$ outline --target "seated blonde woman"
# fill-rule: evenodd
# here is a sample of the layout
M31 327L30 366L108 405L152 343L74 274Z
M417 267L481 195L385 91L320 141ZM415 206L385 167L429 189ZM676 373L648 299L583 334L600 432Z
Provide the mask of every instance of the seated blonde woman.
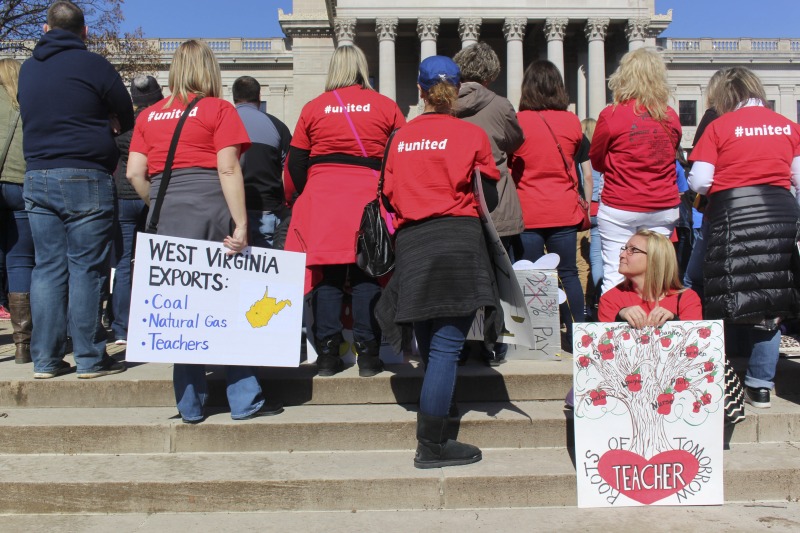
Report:
M674 248L669 239L654 231L646 230L638 230L621 249L619 255L619 273L625 278L621 283L603 294L600 300L598 317L600 322L627 322L636 329L648 326L659 326L670 320L702 320L702 308L700 299L693 290L684 288L678 278L678 266Z

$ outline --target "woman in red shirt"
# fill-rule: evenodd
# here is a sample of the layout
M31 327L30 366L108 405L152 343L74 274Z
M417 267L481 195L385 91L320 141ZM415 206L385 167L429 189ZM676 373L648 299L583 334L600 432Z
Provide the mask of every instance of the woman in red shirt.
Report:
M149 205L155 203L171 142L180 117L190 103L202 98L190 112L181 132L172 167L172 175L163 202L157 234L222 242L232 253L242 251L247 245L247 215L245 205L243 179L239 162L240 153L250 147L249 136L233 105L219 98L222 87L219 65L209 46L201 41L189 40L180 45L173 57L169 75L170 96L147 108L139 114L131 141L126 175L141 198ZM255 416L280 414L283 410L282 404L266 404L254 368L245 366L224 366L228 385L226 390L233 420L244 420ZM173 364L173 379L177 406L183 421L192 424L201 422L205 417L204 407L208 397L205 365Z
M567 325L568 337L571 337L571 323L584 320L584 296L578 275L576 251L578 226L584 216L578 204L578 182L573 158L580 147L583 137L580 121L575 114L567 111L568 97L560 72L554 64L543 59L529 65L524 73L518 119L525 136L524 144L515 152L511 166L522 208L525 229L521 236L524 251L522 258L534 262L547 252L559 254L558 273L568 300L561 310L562 321ZM584 191L586 201L591 201L591 186Z
M324 93L304 106L294 132L285 169L286 198L292 198L295 190L299 195L295 203L284 250L306 253L307 276L306 293L314 289L312 298L313 326L319 376L329 376L341 371L344 365L338 350L343 342L341 317L342 301L347 279L352 290L353 335L359 374L365 377L379 373L383 367L379 354L381 333L372 313L380 294L380 286L377 280L366 275L355 264L355 239L365 204L375 198L381 162L387 140L392 131L406 122L395 102L373 90L370 84L366 59L362 51L354 46L341 46L332 55Z
M690 160L694 162L689 178L690 187L698 193L708 195L709 204L704 214L707 250L703 267L704 307L707 318L724 319L726 323L726 344L729 354L737 353L749 359L745 382L745 401L757 408L771 407L770 395L778 361L781 332L779 326L782 320L795 317L800 313L799 271L797 265L798 205L790 189L800 187L800 127L791 120L767 108L763 84L753 72L743 67L725 69L709 97L720 116L708 125L691 154Z
M481 451L476 447L448 439L448 415L453 395L459 355L477 310L483 306L491 330L486 333L487 344L492 345L497 337L497 300L494 279L474 192L475 169L479 171L489 211L498 205L496 184L500 177L488 137L481 127L453 117L452 110L458 98L460 72L454 61L442 56L431 56L420 64L418 83L425 112L396 133L387 157L383 190L390 208L397 214L396 263L394 272L375 310L387 339L396 345L401 337L398 325L412 325L426 367L417 421L418 448L414 463L417 468L430 468L473 463L481 459Z
M619 252L619 272L625 280L602 295L599 306L598 320L602 322L612 322L625 321L635 328L641 328L645 326L660 326L671 320L702 320L702 307L698 295L690 289L684 289L678 278L678 266L674 248L669 239L653 231L647 230L640 230L629 239Z
M591 145L590 156L593 169L604 174L604 182L597 219L602 245L604 269L603 292L610 290L623 279L618 271L620 247L639 229L649 229L669 237L678 219L680 200L676 184L675 154L683 134L677 114L668 104L670 94L666 67L659 53L653 49L641 48L624 55L617 70L608 81L613 94L613 104L600 112Z

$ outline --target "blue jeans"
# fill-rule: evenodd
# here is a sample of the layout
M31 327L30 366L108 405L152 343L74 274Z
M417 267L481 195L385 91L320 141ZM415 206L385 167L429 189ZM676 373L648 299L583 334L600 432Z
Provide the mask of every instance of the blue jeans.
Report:
M208 397L207 383L204 365L180 364L175 364L173 371L173 381L177 407L183 419L189 421L198 421L204 419L204 407ZM232 419L241 419L251 415L256 412L263 406L264 402L262 391L256 376L256 370L252 367L228 365L224 367L226 373L227 387L226 391Z
M597 224L596 217L591 217L592 221L592 227L590 231L590 256L591 276L593 285L596 289L596 294L599 293L600 287L603 277L602 243Z
M118 199L116 205L116 214L113 245L116 268L111 300L114 319L111 326L116 339L127 339L132 281L132 260L134 239L137 227L145 208L145 204L142 200L134 199Z
M578 275L576 258L577 236L577 226L552 228L526 229L521 236L524 250L522 258L534 262L544 255L545 245L548 253L555 253L559 255L560 259L557 271L567 298L567 302L561 306L561 321L567 325L568 337L571 336L572 322L583 322L584 312L584 296Z
M769 331L747 325L726 324L725 333L726 351L730 354L749 358L748 366L744 382L745 386L753 388L762 388L773 389L774 381L779 355L781 334L780 329Z
M5 267L8 277L8 291L14 293L26 293L30 292L32 270L35 264L34 247L28 215L25 209L25 204L23 196L23 185L19 184L3 182L0 186L0 214L2 222L2 231L0 235L0 248L5 257Z
M382 291L376 279L369 277L354 264L348 265L323 265L323 279L314 289L313 303L315 339L320 340L340 333L343 327L341 322L342 304L345 283L348 273L352 295L353 336L355 341L364 342L376 339L380 342L381 333L374 314L376 304Z
M104 368L107 363L106 334L101 322L101 290L108 274L113 227L115 189L112 177L106 172L90 169L52 169L27 172L25 176L24 196L34 243L36 263L32 273L31 290L31 309L36 331L32 338L31 349L35 372L49 372L58 368L63 359L68 319L78 373L89 373Z
M704 294L704 285L703 270L708 242L708 224L704 218L702 228L693 228L694 244L692 250L683 280L684 286L692 289L699 295L702 301Z
M469 316L460 317L437 318L419 322L414 322L413 327L419 350L426 364L420 400L420 411L431 416L444 417L448 415L455 385L459 356L474 318L474 313Z
M281 222L280 217L275 213L268 211L261 211L247 210L250 245L265 248L274 248L274 241L276 231Z

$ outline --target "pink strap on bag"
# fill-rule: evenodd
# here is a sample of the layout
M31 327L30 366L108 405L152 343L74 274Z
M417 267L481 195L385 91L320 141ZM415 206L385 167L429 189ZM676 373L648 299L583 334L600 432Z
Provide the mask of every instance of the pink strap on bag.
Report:
M340 96L337 90L333 90L333 93L340 105L357 142L364 158L368 158L365 148L358 134L347 109ZM388 231L392 236L395 232L395 228L393 222L394 216L392 213L386 212L383 208L381 209L384 214L384 218L387 224ZM376 178L380 178L378 174L374 169L370 169Z

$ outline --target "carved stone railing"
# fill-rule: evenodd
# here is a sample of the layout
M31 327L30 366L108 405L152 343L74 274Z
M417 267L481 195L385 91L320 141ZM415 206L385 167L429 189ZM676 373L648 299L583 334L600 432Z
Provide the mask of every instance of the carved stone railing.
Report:
M280 53L286 51L285 44L282 38L266 38L262 39L254 38L231 38L229 39L200 39L208 44L212 51L222 54L227 53L261 54L268 53ZM164 54L171 54L187 39L152 39L153 44Z
M800 52L800 39L754 38L702 38L696 39L662 38L657 41L665 52L678 54L689 53L749 53L756 54L795 53Z

